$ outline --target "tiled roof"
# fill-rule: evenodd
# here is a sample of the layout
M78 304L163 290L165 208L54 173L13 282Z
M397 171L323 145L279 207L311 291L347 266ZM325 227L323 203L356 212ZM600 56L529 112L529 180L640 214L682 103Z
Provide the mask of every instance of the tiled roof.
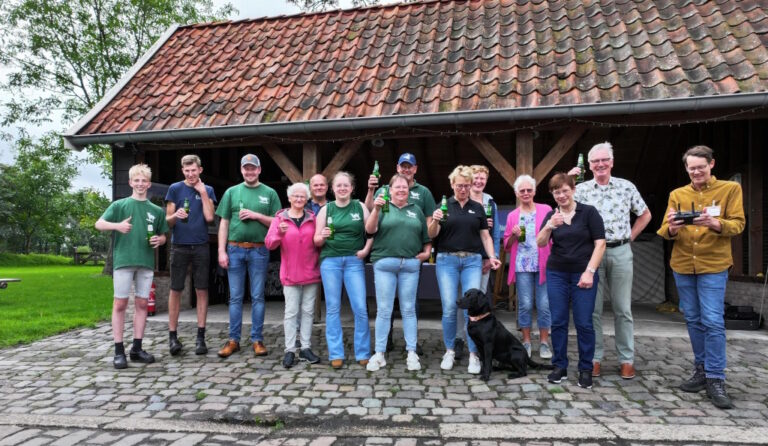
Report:
M762 0L452 0L424 2L180 27L124 87L77 135L242 125L475 110L568 105L761 92L768 91L768 8Z

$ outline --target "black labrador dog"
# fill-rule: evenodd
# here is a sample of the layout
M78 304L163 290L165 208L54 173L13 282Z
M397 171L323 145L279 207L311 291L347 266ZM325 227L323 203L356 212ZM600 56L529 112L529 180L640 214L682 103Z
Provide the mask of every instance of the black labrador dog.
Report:
M508 378L512 379L526 376L528 368L553 369L552 365L537 363L529 358L523 345L515 336L506 329L500 321L495 318L490 294L487 295L478 289L470 289L457 302L458 308L467 309L469 317L468 332L478 349L478 353L481 363L481 380L489 381L493 360L497 360L497 368L509 371Z

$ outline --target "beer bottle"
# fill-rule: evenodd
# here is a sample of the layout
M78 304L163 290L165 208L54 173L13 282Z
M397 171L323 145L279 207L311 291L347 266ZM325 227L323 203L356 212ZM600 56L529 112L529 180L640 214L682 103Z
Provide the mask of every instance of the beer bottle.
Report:
M239 203L239 211L242 211L244 208L243 202L241 200Z
M440 209L443 215L441 221L445 222L448 217L447 197L444 194L442 197Z
M380 177L379 164L377 160L375 160L374 166L372 174L374 176L378 179L380 179Z
M189 214L190 208L190 203L188 198L185 198L183 208L186 213ZM188 216L181 220L183 223L187 223L189 219L189 215L186 215Z
M575 181L577 184L583 182L584 180L584 168L585 170L584 162L584 158L582 153L579 153L578 157L577 166L580 170L580 171Z
M147 241L150 247L152 247L150 240L155 235L153 227L153 224L149 223L147 226Z
M492 206L490 202L487 202L485 208L485 213L487 218L491 218L492 216Z
M520 234L518 237L518 242L520 243L524 243L526 240L526 228L525 226L521 226L520 229Z
M333 222L332 217L328 216L327 219L327 226L330 230L330 234L327 238L327 240L334 240L335 230Z
M382 194L382 198L386 201L385 202L382 207L382 212L384 213L388 213L389 211L389 204L390 200L389 191L389 186L384 186L384 190Z

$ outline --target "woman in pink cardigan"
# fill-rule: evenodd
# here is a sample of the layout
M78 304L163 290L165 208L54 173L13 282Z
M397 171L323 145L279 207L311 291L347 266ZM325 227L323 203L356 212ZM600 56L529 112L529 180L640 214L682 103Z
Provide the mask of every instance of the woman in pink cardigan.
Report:
M537 323L540 335L540 347L539 354L542 359L549 359L553 356L548 343L551 318L545 281L546 275L545 270L551 247L551 242L542 248L537 247L536 236L545 217L552 208L548 205L535 203L533 199L536 189L534 179L528 175L520 175L512 186L521 205L508 215L503 241L506 250L510 255L508 284L517 283L518 306L518 325L522 332L524 346L529 356L531 355L531 331L534 294L537 312Z
M287 193L290 207L278 212L272 222L265 239L265 246L271 250L279 248L281 253L280 275L285 301L284 322L285 346L284 367L289 368L294 365L296 358L296 345L297 325L299 325L301 348L298 357L312 363L317 363L321 360L311 350L310 342L315 301L320 289L319 250L314 244L313 239L315 231L315 216L309 209L305 209L309 196L309 189L305 183L295 183L288 187Z

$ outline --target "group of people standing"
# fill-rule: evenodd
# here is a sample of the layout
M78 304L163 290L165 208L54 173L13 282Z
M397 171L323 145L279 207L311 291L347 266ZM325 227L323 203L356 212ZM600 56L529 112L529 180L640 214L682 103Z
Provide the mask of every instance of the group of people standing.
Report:
M327 201L328 181L321 174L287 187L288 208L282 209L278 192L258 180L262 168L257 156L249 154L240 159L243 182L228 189L217 206L213 189L201 181L202 165L196 154L181 158L184 181L172 184L166 196L166 212L146 199L151 177L148 166L139 164L129 171L133 196L113 203L95 225L100 230L115 230L115 297L112 317L116 368L128 367L122 341L125 310L132 283L135 287L134 337L129 359L150 364L155 358L141 348L147 301L154 265L153 249L165 243L165 233L172 229L171 288L169 299L169 350L175 356L184 349L177 335L180 297L190 265L197 298L198 327L195 354L206 354L205 333L208 293L208 226L218 214L218 265L227 270L230 291L228 340L217 354L224 359L240 350L244 288L247 274L252 303L250 339L255 356L268 355L263 336L265 283L270 250L281 250L280 278L285 297L283 366L290 369L298 358L313 363L321 362L311 347L311 331L316 299L323 293L326 304L326 339L331 367L341 368L346 360L340 316L343 289L346 293L354 316L353 359L373 373L385 366L395 300L399 301L408 370L421 370L417 295L421 265L434 253L442 310L444 352L440 367L450 371L457 359L458 332L457 296L475 287L486 291L489 271L500 267L498 256L501 242L510 256L508 283L518 285L518 323L526 350L531 355L532 312L536 307L540 358L551 359L555 368L547 379L554 384L567 377L568 324L572 312L577 334L579 387L591 388L593 377L602 375L602 302L610 299L615 316L616 346L622 379L635 377L633 323L631 310L632 254L630 244L651 221L650 211L632 182L611 176L614 151L609 143L596 144L587 155L594 179L576 185L574 178L583 173L579 167L552 176L548 184L557 208L535 202L536 180L521 174L513 184L519 206L508 214L502 238L496 203L484 190L490 173L486 166L458 166L448 175L453 195L437 204L428 189L414 180L418 168L414 154L405 153L398 159L397 172L383 187L377 171L369 177L365 202L353 198L355 183L352 174L338 171L330 181L335 200ZM668 213L658 234L675 242L671 262L694 351L696 372L680 388L694 393L705 389L717 407L732 407L724 387L725 339L722 314L727 269L732 265L729 238L743 231L744 219L739 184L714 179L712 150L702 145L688 149L682 160L693 182L671 193ZM371 256L377 307L373 355L371 351L364 259ZM468 372L477 375L481 368L475 344L467 337L469 351ZM677 214L680 203L694 202L699 216L682 222Z

